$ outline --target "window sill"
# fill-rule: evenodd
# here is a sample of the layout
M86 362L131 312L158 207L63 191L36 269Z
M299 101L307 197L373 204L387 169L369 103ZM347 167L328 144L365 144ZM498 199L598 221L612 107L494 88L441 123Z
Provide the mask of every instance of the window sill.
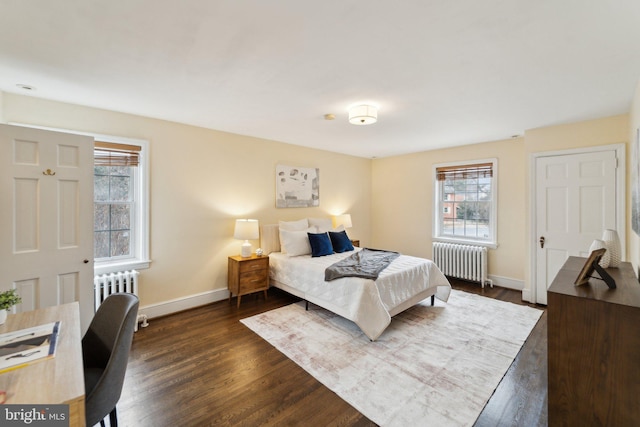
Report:
M486 247L490 249L497 249L498 244L494 242L481 241L473 240L469 240L453 238L443 237L436 237L432 238L432 242L441 242L457 244L466 245L481 246Z
M94 275L107 274L119 271L123 271L135 269L138 270L147 269L150 267L151 261L149 260L129 260L125 261L116 262L108 263L94 263Z

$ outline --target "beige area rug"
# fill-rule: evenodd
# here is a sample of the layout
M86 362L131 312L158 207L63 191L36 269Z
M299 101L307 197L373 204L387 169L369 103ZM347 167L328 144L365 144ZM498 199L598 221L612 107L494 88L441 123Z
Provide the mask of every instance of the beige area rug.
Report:
M310 303L310 311L305 311L303 302L297 303L241 320L247 326L374 422L382 426L472 426L542 314L542 310L500 301L460 291L453 290L447 304L436 300L436 306L430 306L428 300L394 317L389 327L376 342L371 342L354 323Z

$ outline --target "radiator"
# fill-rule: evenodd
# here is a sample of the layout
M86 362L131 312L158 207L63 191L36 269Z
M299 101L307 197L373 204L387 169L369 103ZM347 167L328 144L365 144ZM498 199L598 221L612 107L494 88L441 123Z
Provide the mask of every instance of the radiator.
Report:
M493 283L487 276L487 248L480 246L456 244L439 242L433 242L433 261L445 275L471 281L479 282L484 289L485 283L489 283L493 288Z
M94 276L94 311L97 311L102 302L110 295L114 293L130 293L138 295L138 280L139 272L135 270L130 270ZM146 315L138 315L135 330L137 331L138 327L138 323L142 322L143 327L148 326Z

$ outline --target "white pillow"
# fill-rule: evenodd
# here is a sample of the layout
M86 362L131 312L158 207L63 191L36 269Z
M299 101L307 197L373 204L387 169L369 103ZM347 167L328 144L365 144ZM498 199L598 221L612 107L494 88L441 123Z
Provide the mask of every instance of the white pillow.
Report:
M311 254L311 248L307 232L314 233L316 229L312 227L307 229L299 231L280 230L280 236L281 252L286 254L290 257Z
M279 221L279 229L281 230L294 231L298 231L305 230L310 227L307 218L296 221Z
M290 231L299 231L306 230L310 227L306 218L296 221L279 221L279 229L280 251L283 253L287 253L287 249L283 243L283 237L282 232L283 230Z
M332 228L332 220L329 218L308 218L309 227L316 227L316 233L322 233L330 231Z
M327 229L324 227L317 226L313 227L309 227L316 230L315 233L324 233L329 231L334 232L344 231L345 229L344 225L342 224L341 224L335 228L330 227Z

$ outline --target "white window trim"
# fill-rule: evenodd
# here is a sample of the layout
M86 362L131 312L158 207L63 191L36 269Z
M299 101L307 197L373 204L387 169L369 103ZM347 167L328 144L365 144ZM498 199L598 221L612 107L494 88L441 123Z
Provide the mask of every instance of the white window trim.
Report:
M138 169L139 167L138 179L135 183L135 197L139 202L134 216L135 226L138 231L134 237L135 257L124 259L118 259L106 261L96 261L94 264L94 274L103 274L118 271L136 269L145 269L149 268L151 262L149 258L149 166L148 141L107 135L93 134L94 139L100 141L123 144L138 145L142 147L140 154Z
M8 123L13 125L80 135L89 136L100 141L124 144L137 145L142 147L139 162L139 171L135 189L136 195L140 200L139 207L136 211L134 221L139 232L134 238L134 243L136 256L132 258L103 261L94 263L94 274L105 274L118 271L137 269L146 269L150 267L151 261L149 257L149 188L150 176L149 153L149 142L145 140L73 130L19 123Z
M497 158L489 158L487 159L471 160L434 164L432 174L434 185L434 214L432 234L432 241L437 242L444 242L482 246L494 249L498 248L497 233L498 185L498 162ZM468 238L459 238L441 235L441 220L443 212L443 203L441 195L441 186L436 175L436 169L444 167L472 165L477 163L492 163L493 175L492 188L491 223L494 227L491 227L491 235L489 240L479 240Z

